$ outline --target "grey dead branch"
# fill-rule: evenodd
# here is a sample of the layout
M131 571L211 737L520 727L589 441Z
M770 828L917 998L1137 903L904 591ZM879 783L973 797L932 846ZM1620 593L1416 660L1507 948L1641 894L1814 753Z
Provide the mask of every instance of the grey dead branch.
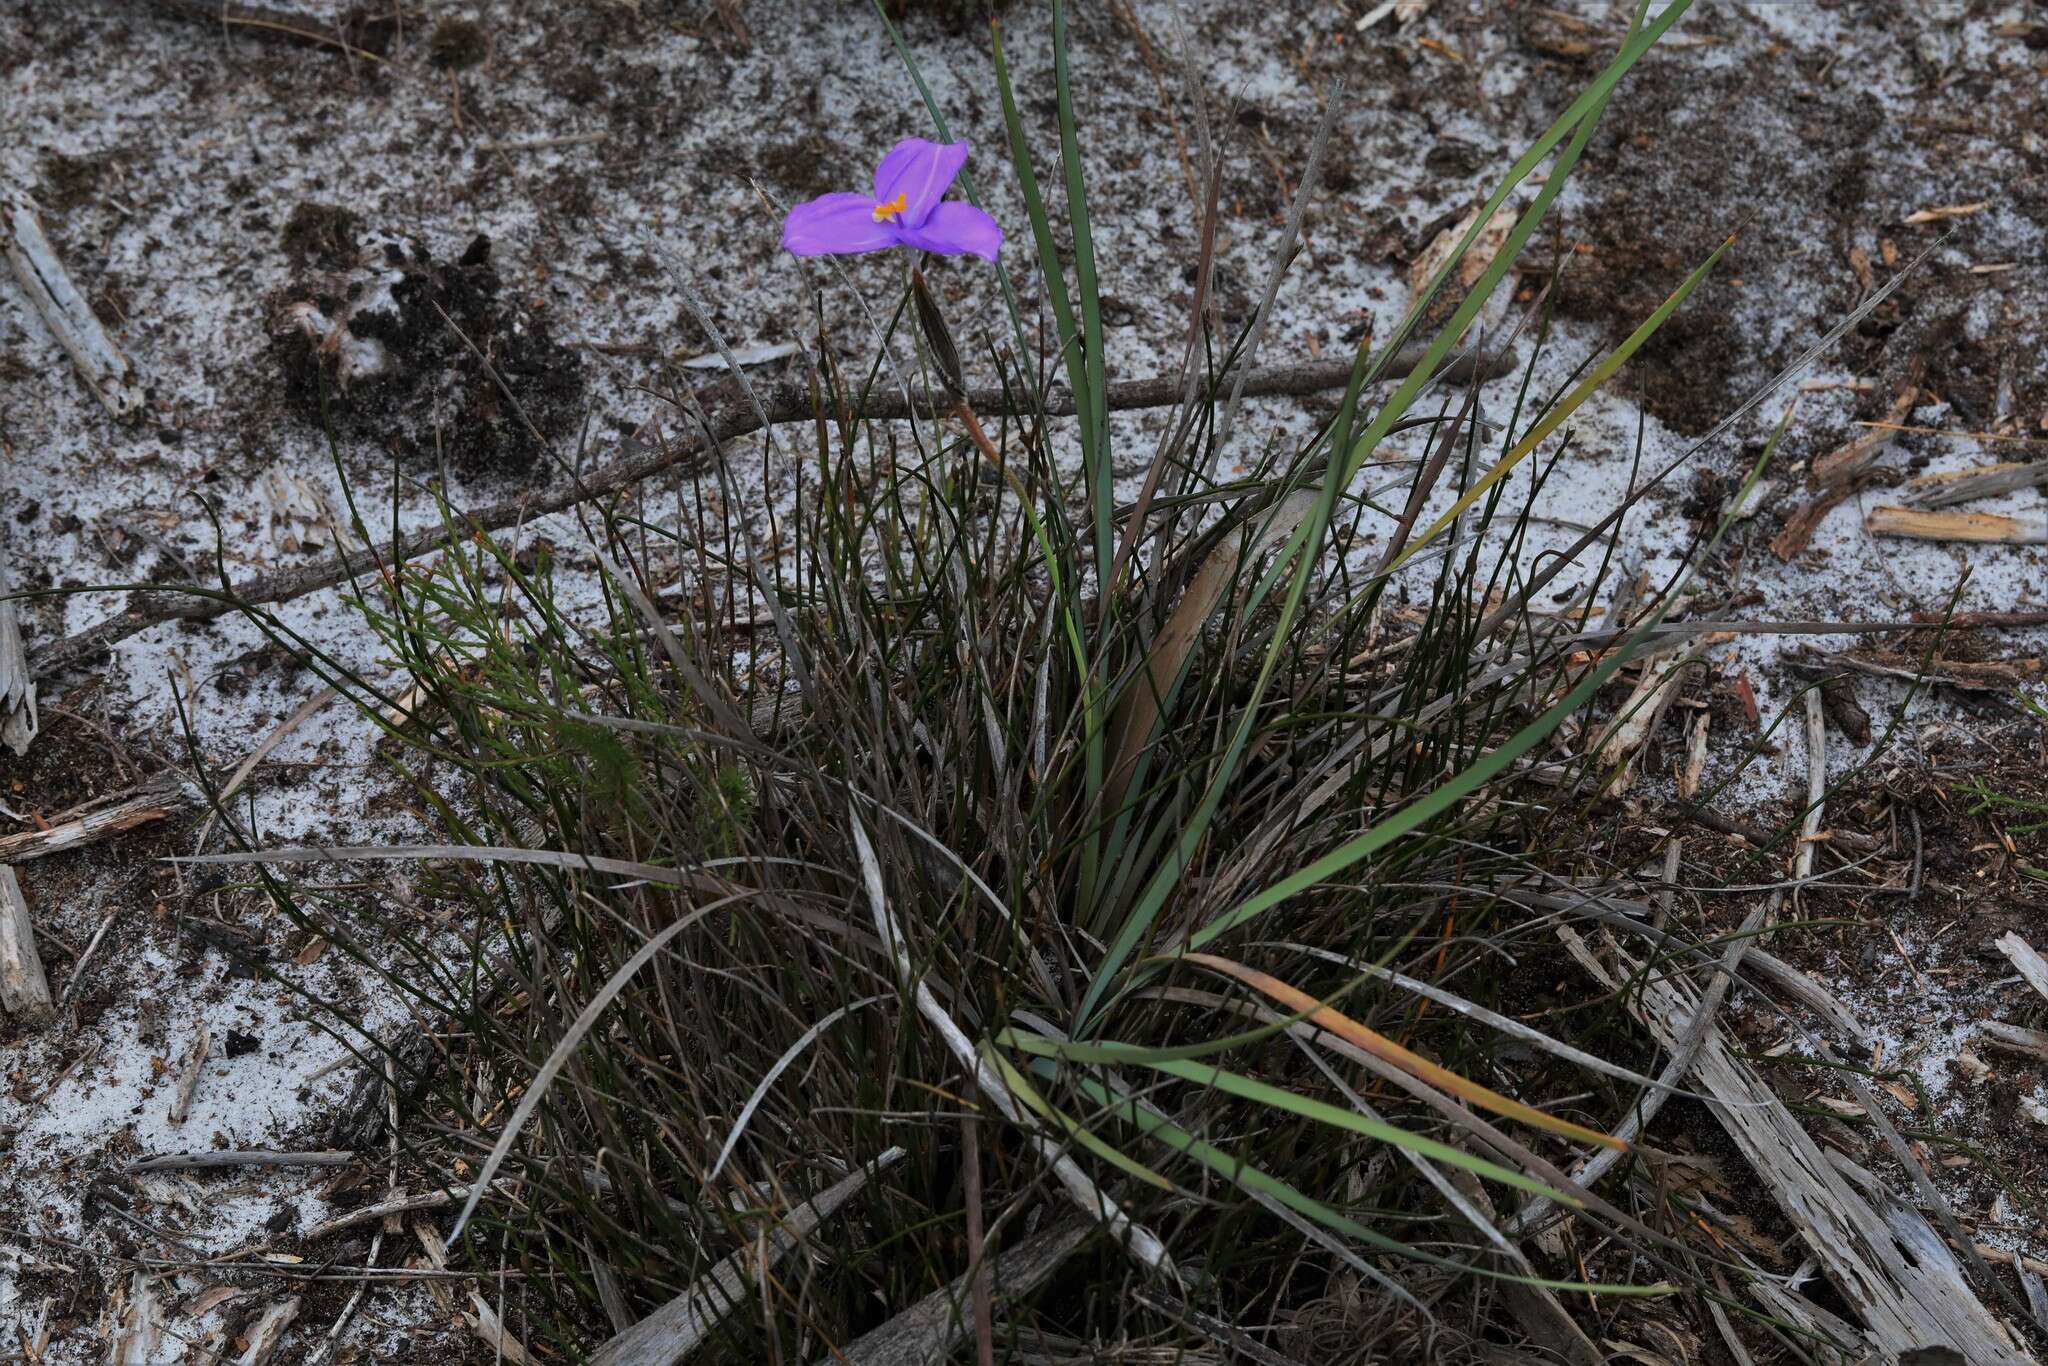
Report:
M354 1152L321 1150L312 1151L218 1150L160 1154L131 1161L123 1170L129 1174L174 1170L215 1169L234 1167L343 1166L355 1158Z
M72 361L78 376L111 416L124 419L140 410L144 397L131 365L115 346L43 234L33 202L18 190L0 185L0 245L28 302Z
M13 868L0 863L0 1008L36 1026L45 1022L55 1013L29 913Z
M1839 1347L1890 1362L1928 1346L1949 1346L1983 1366L2020 1366L2033 1360L1981 1302L1947 1244L1915 1208L1889 1200L1874 1208L1834 1157L1822 1150L1749 1063L1735 1056L1718 1027L1709 1022L1692 1074L1697 1086L1714 1098L1713 1112L1862 1324L1854 1328L1784 1288L1775 1286L1765 1298L1769 1307L1794 1315L1838 1338ZM1701 992L1675 975L1642 975L1643 966L1603 930L1595 943L1561 929L1569 950L1585 969L1610 989L1620 991L1624 979L1643 983L1631 1010L1667 1050L1679 1051L1683 1035L1700 1016Z
M769 1272L787 1253L863 1190L871 1178L904 1157L903 1149L893 1147L796 1208L787 1217L750 1238L748 1246L731 1254L678 1296L628 1330L615 1336L590 1358L591 1366L671 1366L693 1352L742 1299L748 1282Z
M39 728L36 684L21 637L18 606L13 598L9 566L9 550L4 532L0 530L0 741L17 755L25 755Z
M2043 1063L2048 1063L2048 1031L2039 1030L1995 1021L1985 1021L1980 1026L1989 1047L2029 1057Z
M970 1332L967 1278L964 1274L848 1345L821 1356L814 1366L926 1366L947 1360ZM1094 1221L1076 1214L1056 1222L994 1259L989 1268L992 1298L999 1308L1033 1294L1086 1240L1096 1227Z
M131 595L126 611L36 650L29 661L45 677L72 668L142 631L174 621L209 621L246 608L285 603L377 571L378 567L437 551L447 545L447 532L439 526L407 534L369 549L226 585L196 584L163 587ZM811 421L819 412L815 395L804 385L786 383L764 390L762 407L728 400L713 409L703 435L661 446L627 437L617 458L585 473L570 487L542 495L521 495L469 510L460 520L464 531L498 531L621 492L679 466L696 465L718 448L774 424ZM1350 361L1275 365L1217 375L1216 387L1238 382L1247 396L1302 396L1344 387L1350 379ZM1103 401L1110 412L1161 407L1179 402L1184 388L1178 376L1160 376L1108 384ZM1014 392L990 388L970 390L964 401L977 415L1073 414L1073 395L1056 388L1035 408ZM945 415L925 403L880 391L870 396L861 413L869 420L933 419ZM1467 355L1438 368L1447 384L1497 375L1498 366ZM1394 379L1410 372L1422 353L1409 347L1393 357L1382 376Z

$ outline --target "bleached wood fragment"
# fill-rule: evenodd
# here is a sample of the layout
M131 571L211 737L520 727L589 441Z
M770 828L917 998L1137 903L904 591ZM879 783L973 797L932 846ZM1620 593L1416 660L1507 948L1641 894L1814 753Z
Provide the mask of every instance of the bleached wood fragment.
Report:
M44 1023L54 1012L46 977L40 959L27 906L12 868L0 863L0 1008L33 1024Z
M112 416L122 419L140 410L144 397L132 366L117 349L44 237L32 200L10 187L0 187L0 244L29 303L71 359L79 376Z

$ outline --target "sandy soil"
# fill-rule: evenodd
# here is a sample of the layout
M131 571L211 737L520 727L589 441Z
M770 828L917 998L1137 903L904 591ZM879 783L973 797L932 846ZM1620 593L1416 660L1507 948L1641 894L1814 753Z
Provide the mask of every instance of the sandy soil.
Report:
M49 237L149 390L142 421L116 425L85 391L10 279L0 276L0 448L14 582L37 590L169 581L257 573L328 553L345 473L372 525L431 521L430 482L465 507L545 485L559 461L607 459L623 434L674 419L643 390L660 358L709 350L677 292L686 283L733 347L775 347L809 326L808 290L822 288L833 346L868 351L868 304L892 299L900 265L799 266L777 250L778 205L864 181L882 148L930 125L873 17L862 6L743 1L745 40L701 0L422 6L395 22L305 0L296 13L345 26L350 52L110 0L0 11L0 180L35 195ZM1534 554L1567 539L1629 487L1638 432L1646 468L1674 459L1868 294L1927 253L1905 285L1811 368L1771 494L1710 568L1699 601L1744 621L1834 621L2048 607L2043 549L1877 541L1862 525L1882 486L1845 501L1787 564L1768 545L1801 501L1805 467L1881 417L1917 362L1923 395L1884 463L1902 474L2040 457L2048 424L2048 26L2025 4L1703 4L1626 84L1531 267L1566 263L1538 389L1622 337L1729 231L1741 234L1719 273L1584 418L1539 498ZM57 1026L37 1033L0 1021L0 1311L55 1361L98 1360L127 1300L147 1286L166 1325L152 1361L201 1360L284 1294L273 1282L207 1307L214 1271L132 1278L123 1257L364 1257L369 1237L309 1247L297 1236L343 1199L317 1172L122 1178L134 1154L204 1146L316 1147L346 1072L315 1078L343 1052L277 978L378 1024L393 1008L267 909L157 861L197 846L197 818L21 866L53 984L64 991L88 942L107 933ZM1880 841L1857 870L1829 846L1794 949L1922 1085L1895 1117L1936 1135L1928 1162L1985 1242L2045 1257L2043 1068L1981 1049L1977 1020L2037 1023L2044 1012L1988 944L2011 928L2048 947L2048 843L1960 790L1968 781L2041 798L2042 732L2006 690L1928 693L1865 677L1852 685L1878 734L1830 733L1830 824ZM1488 186L1619 41L1621 7L1453 4L1356 31L1364 3L1193 4L1187 40L1225 147L1222 310L1248 315L1325 100L1344 91L1305 254L1280 294L1268 359L1328 356L1400 316L1408 264ZM25 759L0 758L0 795L24 828L194 757L223 772L318 690L318 679L243 620L146 631L85 668L43 680L45 732ZM1193 141L1173 5L1088 6L1074 32L1114 366L1136 376L1174 364L1191 295ZM1854 650L1857 637L1756 635L1716 646L1685 693L1708 726L1716 811L1758 825L1784 818L1807 781L1791 649ZM332 707L296 727L259 770L239 814L266 841L376 842L418 827L374 772L368 726ZM904 33L998 217L1021 233L981 37L914 6ZM1747 468L1783 397L1704 447L1624 525L1621 560L1662 582ZM1686 835L1693 882L1766 881L1778 868L1669 815L1682 726L1667 720L1614 847L1656 852L1647 828ZM481 1349L419 1290L376 1289L340 1339L360 1360L446 1360ZM932 270L969 355L1005 343L991 271L956 261ZM1006 40L1041 156L1052 147L1050 51L1029 6L1016 6ZM362 623L330 593L280 613L311 644L374 672ZM26 605L31 648L120 611L119 593L68 593ZM1952 658L2015 659L2037 698L2041 630L1974 631L1941 646ZM1322 403L1258 405L1237 462L1307 429ZM168 1122L178 1065L204 1024L214 1040L188 1119ZM309 1290L291 1351L311 1352L351 1287ZM741 486L763 512L795 476L750 455ZM575 526L554 518L525 530L579 554ZM1982 509L2041 516L2033 490ZM409 914L391 880L353 890ZM359 320L328 355L310 339ZM474 358L489 353L517 404Z

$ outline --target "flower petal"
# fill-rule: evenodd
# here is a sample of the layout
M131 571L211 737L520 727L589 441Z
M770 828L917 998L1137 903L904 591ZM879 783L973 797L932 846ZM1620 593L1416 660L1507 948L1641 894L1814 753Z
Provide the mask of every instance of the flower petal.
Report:
M875 173L875 200L886 204L902 193L907 201L898 222L906 228L922 226L966 162L969 149L968 143L936 144L921 138L908 138L898 142L882 160Z
M798 256L865 253L898 245L901 237L895 223L874 221L875 198L853 192L835 192L794 206L786 218L782 236L782 247Z
M992 217L975 206L960 201L949 201L937 205L922 226L902 229L900 237L904 245L943 255L972 254L991 261L995 260L1003 238L1002 230Z

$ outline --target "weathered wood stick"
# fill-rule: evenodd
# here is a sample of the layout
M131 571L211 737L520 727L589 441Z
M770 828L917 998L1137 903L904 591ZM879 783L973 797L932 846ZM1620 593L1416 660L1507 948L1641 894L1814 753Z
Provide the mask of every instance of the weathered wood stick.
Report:
M172 1125L183 1125L210 1051L211 1041L210 1028L202 1021L181 1069L168 1117Z
M1916 357L1910 364L1905 381L1887 414L1887 425L1872 428L1833 451L1814 460L1809 473L1809 486L1816 490L1815 495L1791 514L1770 544L1773 552L1780 560L1788 563L1806 549L1815 531L1828 514L1875 474L1875 464L1894 436L1897 424L1909 415L1919 396L1919 387L1924 374L1924 364Z
M239 1150L217 1150L160 1154L132 1161L123 1169L128 1175L156 1171L238 1167L313 1166L340 1166L352 1161L356 1155L352 1152L333 1150L298 1151Z
M1984 1021L1981 1026L1990 1047L2031 1057L2048 1064L2048 1032L1994 1021Z
M2048 520L2040 517L2019 517L1996 514L1922 510L1888 505L1871 508L1865 519L1866 528L1872 535L1933 541L2033 545L2048 544Z
M0 740L17 755L24 755L39 729L36 682L21 637L17 604L12 598L5 536L0 534Z
M1792 670L1808 676L1837 671L1850 671L1899 681L1929 683L1966 690L2004 692L2041 676L2043 661L2038 657L1985 661L1961 661L1936 658L1924 661L1916 657L1892 652L1872 652L1864 655L1791 653L1784 657Z
M447 1207L467 1198L471 1187L458 1185L417 1195L400 1196L349 1211L316 1225L304 1233L304 1241L310 1242L339 1231L382 1219L387 1215Z
M39 1026L55 1013L35 939L33 926L13 868L0 863L0 1008Z
M2016 931L2009 931L1994 942L1994 946L2010 960L2021 976L2044 1000L2048 1002L2048 960Z
M247 1348L237 1361L237 1366L266 1366L273 1361L285 1334L297 1317L301 1306L301 1298L294 1296L285 1300L271 1304L254 1327L247 1334Z
M130 595L126 610L111 619L33 651L30 662L44 678L67 669L146 629L175 620L208 621L247 607L286 602L352 579L374 577L378 567L439 550L448 540L439 524L371 548L233 584L168 586ZM762 429L751 403L736 397L711 414L709 441L697 436L658 448L628 439L624 455L585 474L568 488L496 502L459 518L459 532L499 530L619 492L674 466L704 459L719 446ZM1243 375L1246 396L1306 396L1347 386L1352 364L1346 360L1260 367ZM965 402L980 416L1073 415L1071 393L1056 389L1039 406L1014 391L991 387L970 391ZM1104 404L1112 412L1171 406L1183 400L1185 383L1179 376L1168 375L1109 384ZM808 421L815 415L811 395L802 384L763 385L758 392L771 423ZM945 416L924 402L907 402L900 393L872 395L859 417L878 421ZM1437 372L1450 384L1499 376L1504 369L1479 357L1463 357ZM1395 356L1382 377L1393 378L1411 373L1422 352L1405 349ZM1216 379L1215 392L1225 392L1237 372L1226 372Z
M71 976L59 998L58 1005L60 1009L68 1006L81 987L85 978L85 972L97 953L109 930L120 912L118 906L104 917L85 949L72 964Z
M1847 482L1867 471L1890 444L1900 424L1918 401L1920 379L1925 369L1917 360L1912 363L1907 382L1896 397L1883 422L1870 428L1835 450L1816 459L1811 466L1809 481L1812 487L1822 488Z
M112 416L123 419L141 408L144 397L128 361L121 355L51 249L42 231L32 201L18 191L0 188L0 245L29 301L69 357L82 380Z
M135 794L117 804L58 823L45 830L33 830L0 837L0 861L23 862L87 845L123 832L196 808L201 804L199 797L177 774L167 771L138 788Z
M1905 500L1913 507L1932 510L1997 496L2031 487L2048 486L2048 460L2030 463L2014 462L1977 466L1961 470L1924 475L1907 482L1903 489Z

